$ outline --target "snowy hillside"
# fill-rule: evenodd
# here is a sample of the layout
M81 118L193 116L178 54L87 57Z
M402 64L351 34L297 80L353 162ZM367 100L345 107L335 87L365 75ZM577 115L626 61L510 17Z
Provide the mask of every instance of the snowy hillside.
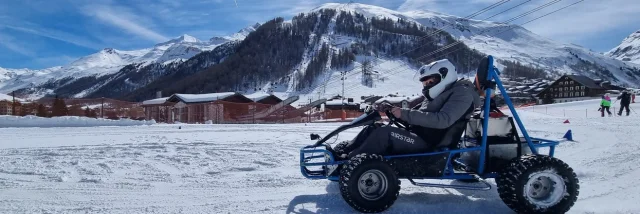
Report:
M571 44L564 44L538 35L520 26L499 24L492 22L472 20L467 22L457 22L455 17L422 11L414 11L405 13L424 25L434 27L446 26L446 31L452 34L469 46L486 54L490 54L499 59L512 60L535 67L540 67L559 75L569 73L583 75L593 78L617 78L611 82L619 84L626 84L630 86L640 86L640 66L629 64L600 54L583 47ZM597 70L593 67L582 68L581 60L593 63L604 68L603 70ZM610 71L612 76L606 77L605 69ZM452 23L462 27L452 27ZM633 71L632 75L627 75L628 71Z
M523 64L539 67L559 73L574 73L597 78L601 71L580 69L576 67L580 65L580 59L594 63L609 70L618 81L611 82L622 84L627 84L631 86L640 86L640 66L628 64L575 45L560 43L533 33L518 25L504 24L491 21L471 20L463 21L462 17L455 16L429 11L413 11L399 12L376 6L352 3L354 4L325 4L315 10L326 8L360 13L368 17L377 17L400 18L413 20L425 26L444 30L471 47L483 53L492 55L498 59L518 61ZM637 70L631 77L627 75L628 68ZM442 52L454 51L449 49ZM540 14L534 13L535 17Z
M38 70L20 69L8 69L0 68L0 92L7 93L18 89L35 87L48 82L53 82L70 77L74 79L89 76L101 76L115 73L127 65L135 63L146 65L153 63L167 63L179 61L185 61L204 51L209 51L220 45L230 41L238 41L243 39L249 33L255 30L257 24L243 29L233 35L224 37L215 37L208 41L201 41L194 37L185 34L181 36L145 49L127 51L110 48L106 48L96 53L82 57L72 62L67 65ZM45 92L40 92L30 98L37 98L44 95Z
M565 73L584 75L596 79L605 79L610 80L615 84L626 85L636 87L640 86L640 66L615 59L572 44L564 44L538 35L520 26L500 23L490 21L470 20L465 21L460 17L429 11L410 11L400 12L376 6L356 3L344 4L328 3L315 8L311 12L329 9L361 14L367 17L402 19L416 22L423 26L441 28L466 45L483 53L492 55L498 60L517 61L524 65L543 69L553 77L558 77ZM381 57L374 64L373 69L381 74L376 76L374 87L366 87L361 84L360 63L362 57L360 56L349 69L328 69L327 73L315 82L320 85L312 90L305 90L298 92L291 92L291 85L278 85L279 90L273 90L282 96L293 95L301 95L301 100L296 104L303 104L309 97L313 99L329 97L342 94L342 84L340 71L350 71L351 75L344 81L346 97L360 98L360 96L397 94L403 96L411 96L419 92L420 84L413 78L417 67L409 66L404 60ZM321 35L324 42L330 43L334 51L352 44L358 40L349 36L337 35L331 28L327 35ZM455 51L451 48L440 53ZM282 88L289 88L289 93L283 91ZM497 66L502 69L504 66L497 62ZM330 80L327 84L323 84L326 80ZM534 13L535 17L542 14ZM265 88L272 86L267 84ZM305 56L306 61L310 60Z
M620 45L605 53L605 55L627 62L635 63L640 65L640 29L627 37L622 41Z
M14 97L13 97L10 95L0 93L0 101L13 101ZM20 98L16 97L15 100L20 102L23 100Z
M342 124L311 124L240 125L234 124L208 125L188 125L184 124L123 127L45 128L0 128L0 189L0 213L257 213L357 213L342 199L336 182L306 179L299 172L299 149L310 144L309 133L325 135ZM640 117L634 113L629 117L585 117L584 110L596 112L598 100L575 103L570 107L574 110L582 109L583 114L561 116L567 104L546 105L546 110L519 110L526 128L532 136L559 140L571 128L575 142L562 141L555 151L555 155L573 168L580 180L580 193L577 201L569 213L640 213L640 206L637 202L640 190L640 170L637 166L639 144L634 139L640 138ZM418 187L402 179L400 194L388 213L514 213L502 202L496 190L494 179L489 179L493 189L484 191ZM337 136L337 142L354 138L360 129L350 129ZM427 180L435 183L470 185L462 182ZM630 105L635 109L640 109L640 103ZM569 124L562 123L566 119L570 120Z

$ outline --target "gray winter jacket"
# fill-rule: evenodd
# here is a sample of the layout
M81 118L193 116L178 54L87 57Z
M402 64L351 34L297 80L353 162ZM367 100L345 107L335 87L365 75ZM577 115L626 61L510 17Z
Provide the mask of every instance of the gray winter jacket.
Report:
M419 110L415 110L404 108L402 110L400 119L412 125L422 126L427 128L442 129L448 128L464 115L472 104L474 105L474 109L480 106L481 102L478 93L474 90L474 86L472 82L468 80L458 80L447 88L432 101L424 100ZM465 116L469 118L470 114Z

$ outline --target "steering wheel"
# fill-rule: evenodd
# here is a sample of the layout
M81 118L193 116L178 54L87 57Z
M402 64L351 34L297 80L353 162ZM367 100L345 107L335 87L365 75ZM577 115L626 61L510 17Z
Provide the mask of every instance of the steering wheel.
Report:
M392 123L399 127L400 128L407 129L409 126L409 124L397 118L393 115L389 109L390 109L394 106L388 103L382 103L382 105L386 105L385 113L389 119L390 121L390 123Z

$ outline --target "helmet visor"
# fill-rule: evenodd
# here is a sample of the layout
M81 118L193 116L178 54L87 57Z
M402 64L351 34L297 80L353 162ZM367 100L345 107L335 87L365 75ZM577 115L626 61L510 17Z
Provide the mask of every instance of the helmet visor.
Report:
M436 85L441 82L441 75L439 74L433 74L425 76L424 76L420 78L420 80L426 88L430 88Z

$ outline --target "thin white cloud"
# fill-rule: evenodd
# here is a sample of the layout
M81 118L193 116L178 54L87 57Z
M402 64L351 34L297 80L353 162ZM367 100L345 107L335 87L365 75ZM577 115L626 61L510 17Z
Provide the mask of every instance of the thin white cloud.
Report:
M75 35L57 30L49 29L38 26L24 22L20 22L20 26L8 25L4 25L4 27L14 30L32 34L57 40L65 42L79 46L88 48L93 49L101 49L102 45L97 43Z
M635 0L609 0L605 1L585 1L552 15L550 15L539 20L523 26L535 33L552 38L556 38L567 41L573 41L603 33L626 26L630 27L635 26L635 28L640 29L640 16L638 16L640 9L640 4ZM568 5L568 2L562 5Z
M35 58L33 62L43 68L47 68L55 66L63 65L67 65L73 61L78 59L78 57L74 57L65 55L61 55L59 56L41 57Z
M611 30L633 28L640 28L636 23L640 23L640 16L637 15L640 10L640 5L637 0L620 0L592 1L586 0L575 5L522 26L537 34L557 41L569 43L580 43L604 34ZM447 0L406 0L396 9L400 11L417 10L429 10L463 17L469 15L497 2L499 0L467 0L463 1ZM547 1L532 0L524 5L493 18L489 21L504 21L522 14L539 6L551 2ZM512 24L520 24L560 8L578 1L579 0L564 0L512 22ZM510 1L474 18L481 20L523 2L524 1Z
M287 9L282 12L282 14L291 15L296 15L300 13L305 13L318 6L322 3L321 2L316 0L307 0L303 1L298 1L283 5L283 6L288 7Z
M12 36L0 33L0 45L5 47L10 50L25 56L34 57L35 53L34 52L30 50L25 48L17 43L18 41L13 37Z
M125 8L121 7L114 9L112 7L105 5L86 5L83 12L87 15L94 17L103 22L126 31L130 33L141 37L147 40L157 42L162 42L170 39L140 24L133 20L138 20L136 16L132 13L128 12Z

